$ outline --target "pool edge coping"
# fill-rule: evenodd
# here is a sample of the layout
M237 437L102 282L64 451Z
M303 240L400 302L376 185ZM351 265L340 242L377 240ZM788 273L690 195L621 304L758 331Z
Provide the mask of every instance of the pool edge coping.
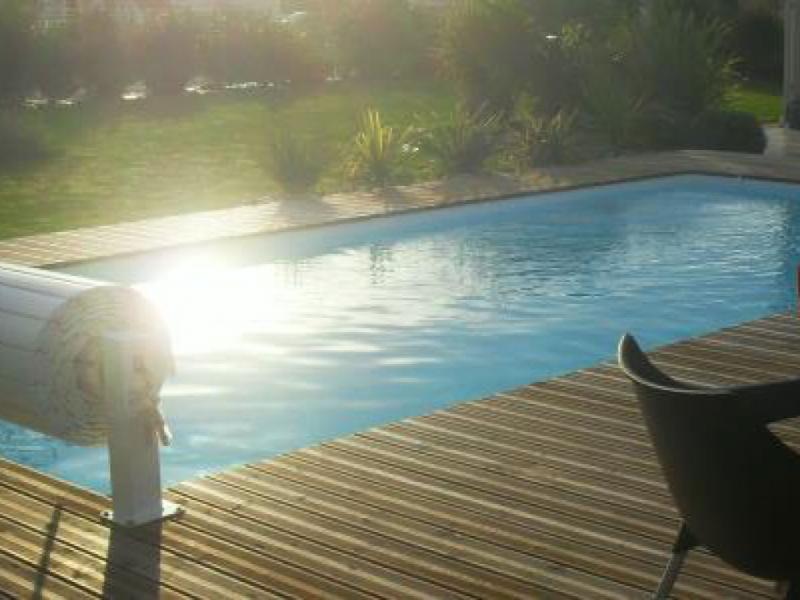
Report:
M298 208L304 200L290 198L269 202L145 219L0 240L0 261L26 266L55 268L112 258L120 258L153 251L167 251L242 238L296 231L311 230L333 225L358 223L369 220L524 197L661 178L696 175L727 177L800 184L800 172L790 159L778 160L764 156L721 152L683 150L672 152L629 155L574 165L535 170L516 176L494 174L465 176L369 192L342 193L316 198L311 201L332 210L344 210L341 214L315 215L309 206L294 215L279 215L281 210ZM186 239L165 239L175 228L185 231ZM458 188L466 184L466 191Z

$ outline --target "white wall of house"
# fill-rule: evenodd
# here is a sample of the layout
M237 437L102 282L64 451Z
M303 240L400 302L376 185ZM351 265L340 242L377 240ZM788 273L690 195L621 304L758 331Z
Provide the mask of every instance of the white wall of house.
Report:
M453 0L409 0L412 5L424 7L429 8L433 8L442 9L447 8L451 3L452 5Z
M60 24L84 12L88 12L109 6L108 0L38 0L39 6L39 18L46 25ZM119 18L129 20L135 20L142 18L142 12L138 0L114 0L112 5Z
M149 1L135 0L114 0L112 4L107 0L37 0L39 4L39 13L41 21L47 25L60 24L81 13L98 9L103 7L112 6L119 18L127 20L137 20L143 17L142 6L152 5ZM225 8L231 8L259 12L270 15L277 16L281 14L281 0L166 0L165 3L176 8L209 12Z
M64 0L39 0L39 17L42 22L49 24L62 23L72 16L78 10L76 1Z
M234 9L251 11L278 16L281 12L281 0L172 0L171 3L175 8L183 8L205 12L209 12L221 9Z

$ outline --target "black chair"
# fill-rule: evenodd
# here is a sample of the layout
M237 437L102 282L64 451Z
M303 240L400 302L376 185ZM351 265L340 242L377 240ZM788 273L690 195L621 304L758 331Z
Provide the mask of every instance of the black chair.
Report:
M777 438L767 427L769 423L800 415L800 379L760 385L710 388L679 382L657 369L648 359L632 336L626 334L620 341L618 357L621 368L632 381L659 461L671 493L682 518L682 524L655 598L668 598L688 550L702 545L731 565L753 576L789 583L786 599L800 598L800 457Z

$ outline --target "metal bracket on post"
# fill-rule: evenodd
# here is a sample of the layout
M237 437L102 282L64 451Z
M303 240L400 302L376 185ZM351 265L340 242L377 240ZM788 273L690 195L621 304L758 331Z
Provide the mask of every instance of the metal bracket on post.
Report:
M146 412L133 405L134 349L142 340L142 336L125 333L107 333L103 339L103 367L106 399L108 404L110 429L108 442L113 511L103 511L102 516L115 524L128 527L136 526L177 516L183 512L183 507L162 499L159 447L159 440L151 419Z

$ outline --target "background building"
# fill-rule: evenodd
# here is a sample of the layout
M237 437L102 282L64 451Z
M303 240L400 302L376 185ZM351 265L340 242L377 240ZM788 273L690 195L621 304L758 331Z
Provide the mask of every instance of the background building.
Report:
M52 25L61 24L80 15L85 12L89 12L103 8L112 10L116 16L123 20L141 20L147 12L156 12L171 8L193 10L204 12L211 12L216 10L229 8L260 12L278 17L281 13L282 5L281 0L38 0L40 20L46 25Z

